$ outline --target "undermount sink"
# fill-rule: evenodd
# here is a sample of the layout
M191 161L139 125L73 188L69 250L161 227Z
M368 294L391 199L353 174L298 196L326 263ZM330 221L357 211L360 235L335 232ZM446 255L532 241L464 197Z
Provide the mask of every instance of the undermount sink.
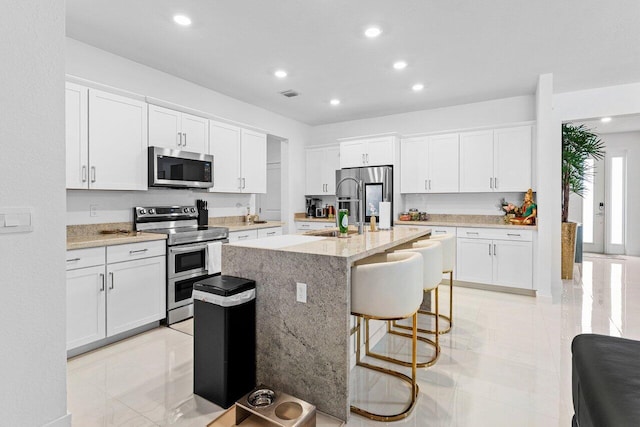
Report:
M338 230L319 230L315 231L311 231L304 234L314 236L329 237L339 237L339 233L340 234ZM349 229L347 233L347 235L357 234L359 232L356 230Z

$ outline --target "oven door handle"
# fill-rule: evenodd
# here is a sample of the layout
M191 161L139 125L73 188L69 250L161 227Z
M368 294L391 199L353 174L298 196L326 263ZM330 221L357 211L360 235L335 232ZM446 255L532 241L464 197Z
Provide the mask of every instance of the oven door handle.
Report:
M191 252L199 251L204 249L206 252L206 245L200 245L196 246L182 247L177 248L173 248L173 247L169 248L169 252L173 254L177 254Z

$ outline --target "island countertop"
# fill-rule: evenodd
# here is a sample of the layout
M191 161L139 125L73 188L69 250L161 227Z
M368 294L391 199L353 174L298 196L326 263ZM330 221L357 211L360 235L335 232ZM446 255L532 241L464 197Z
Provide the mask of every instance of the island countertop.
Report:
M289 235L275 236L263 239L245 241L230 243L230 246L248 247L273 250L277 251L345 258L347 262L351 264L359 260L386 250L420 238L430 234L431 229L423 227L400 227L387 230L381 230L373 232L367 230L362 234L349 234L347 238L319 236L311 232L304 235ZM320 234L326 231L314 232Z

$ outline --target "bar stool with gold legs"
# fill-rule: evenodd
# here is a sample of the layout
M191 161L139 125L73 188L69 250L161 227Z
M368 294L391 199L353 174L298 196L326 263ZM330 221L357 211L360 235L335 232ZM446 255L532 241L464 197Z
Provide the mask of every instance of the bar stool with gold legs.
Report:
M418 242L406 244L395 249L393 253L402 253L413 252L421 254L423 258L423 272L422 285L424 295L434 290L435 296L435 313L439 313L438 300L438 286L442 278L442 265L443 259L442 246L440 242L426 240ZM439 334L436 334L434 340L420 336L416 337L419 341L427 343L434 348L434 352L433 357L426 361L417 362L417 367L421 368L425 367L429 367L435 364L440 355ZM369 321L365 320L366 340L366 355L371 357L405 366L410 366L409 362L376 353L370 350L368 343L369 331ZM391 327L393 322L387 322L387 333L412 339L412 335L404 332L400 332ZM436 317L435 330L439 330L438 316ZM400 326L394 321L392 326ZM412 328L406 326L407 330Z
M437 241L442 244L443 252L443 261L442 274L449 274L449 315L439 314L438 317L447 321L448 323L448 327L438 331L439 334L445 334L450 332L453 322L453 276L456 260L456 238L451 235L439 235L435 236L431 236L427 241ZM435 316L435 312L425 311L421 311L421 314L425 314ZM426 333L434 334L436 332L432 330L427 330Z
M417 312L422 302L423 296L422 286L423 268L422 256L418 253L412 252L401 253L379 254L361 261L352 268L351 279L351 314L358 317L355 329L357 334L356 357L356 365L382 373L394 376L409 384L411 389L410 402L402 412L391 415L376 414L353 405L349 408L355 413L376 421L396 421L407 417L415 407L419 390L416 380L417 326ZM381 320L396 320L412 318L412 372L411 377L399 372L366 363L360 360L361 327L361 318Z

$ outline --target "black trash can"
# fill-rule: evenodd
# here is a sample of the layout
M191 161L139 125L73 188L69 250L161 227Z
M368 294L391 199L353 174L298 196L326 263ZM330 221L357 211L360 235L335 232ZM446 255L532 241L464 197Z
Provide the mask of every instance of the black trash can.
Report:
M237 400L256 386L256 356L255 285L254 281L231 276L214 276L195 283L193 288L194 310L194 393L224 408L228 408Z

